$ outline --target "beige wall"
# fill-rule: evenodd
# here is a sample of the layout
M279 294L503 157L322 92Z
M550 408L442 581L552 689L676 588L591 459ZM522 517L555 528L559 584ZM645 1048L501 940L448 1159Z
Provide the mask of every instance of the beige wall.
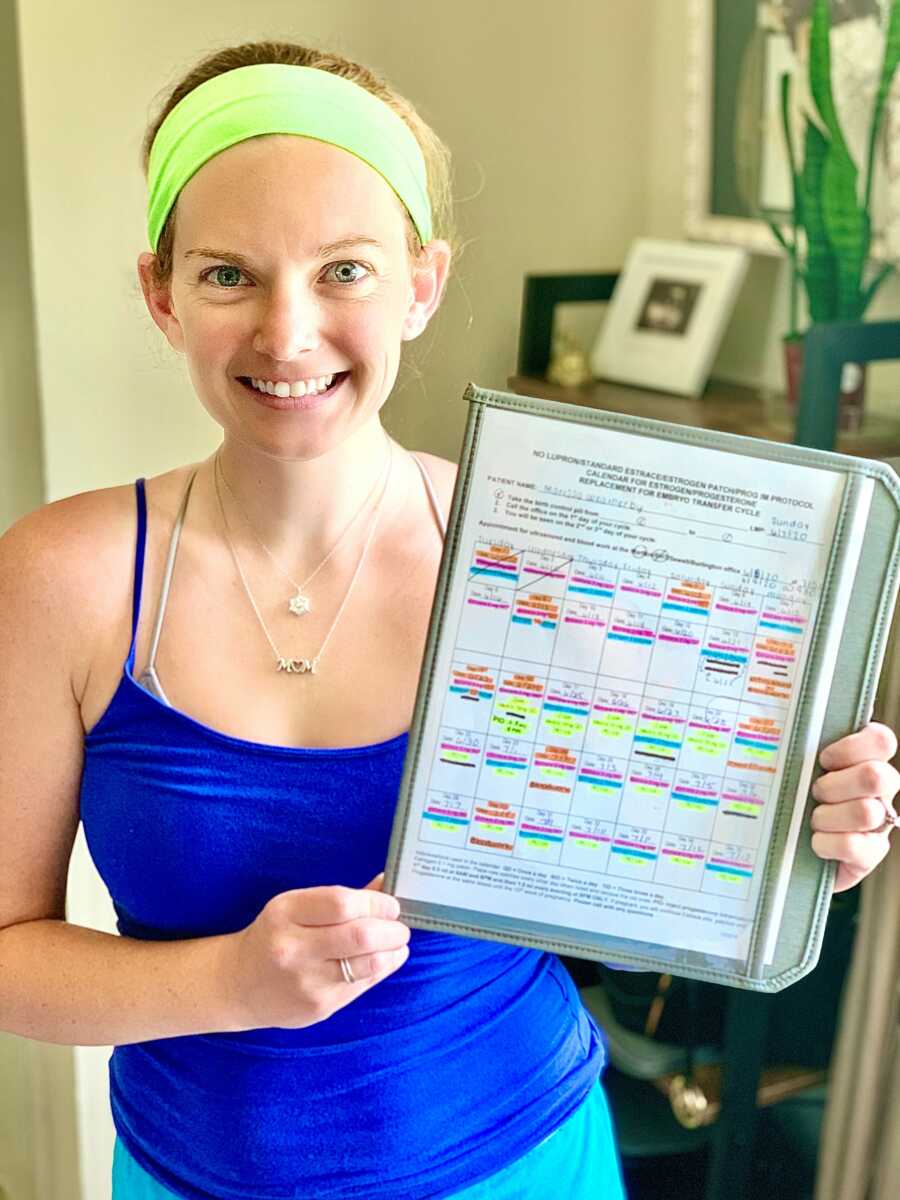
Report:
M15 4L10 0L0 0L0 142L6 159L0 175L0 279L0 531L42 501L41 439L28 232L28 211L24 167L24 148L22 136Z
M0 531L43 501L39 400L28 231L28 215L21 117L16 9L11 0L0 0L0 142L5 154L4 170L0 171L0 363ZM52 1180L53 1162L65 1158L70 1174L77 1161L74 1138L75 1122L71 1103L73 1055L71 1048L44 1045L0 1033L0 1199L5 1200L38 1200L47 1195L56 1200L76 1200L77 1195ZM48 1144L59 1148L50 1159Z

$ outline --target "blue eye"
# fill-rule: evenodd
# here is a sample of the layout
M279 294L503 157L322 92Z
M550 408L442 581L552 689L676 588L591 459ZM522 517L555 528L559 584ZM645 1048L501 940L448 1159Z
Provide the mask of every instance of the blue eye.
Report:
M233 290L233 286L237 284L239 277L243 274L239 268L232 264L222 264L207 269L201 273L201 280L213 282L210 277L214 275L220 276L215 282L219 286L227 290ZM221 273L226 273L226 280L221 278Z
M220 264L204 270L200 275L200 280L211 283L223 290L236 290L244 273L235 264ZM369 268L352 259L331 264L326 268L326 272L335 272L332 276L333 281L345 286L357 283L370 274Z
M335 269L342 274L338 276L336 281L342 284L351 284L359 281L363 277L358 275L348 276L347 271L362 271L365 275L369 274L368 269L362 264L352 260L349 260L331 264L325 271L329 271Z

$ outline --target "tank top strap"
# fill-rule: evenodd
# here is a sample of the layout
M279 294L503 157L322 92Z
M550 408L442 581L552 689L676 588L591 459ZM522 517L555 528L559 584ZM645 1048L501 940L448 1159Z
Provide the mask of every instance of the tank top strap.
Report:
M132 606L132 621L131 640L129 652L129 664L133 663L136 635L140 614L142 586L146 539L147 515L144 476L135 481L137 513L137 527Z
M411 452L412 457L416 463L422 476L423 480L442 538L446 537L446 521L439 502L430 476L424 465L415 453Z

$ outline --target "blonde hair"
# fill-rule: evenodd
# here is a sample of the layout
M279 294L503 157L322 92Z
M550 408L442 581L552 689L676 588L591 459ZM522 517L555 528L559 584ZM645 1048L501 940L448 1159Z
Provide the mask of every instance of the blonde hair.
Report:
M383 101L404 120L416 138L425 160L429 195L432 211L434 237L448 241L455 255L460 247L454 225L451 183L451 158L449 149L409 102L386 81L364 66L332 52L281 41L260 41L216 51L196 65L172 90L159 113L146 131L142 147L142 166L146 179L150 152L156 134L164 119L181 99L202 83L223 73L244 66L265 63L278 63L303 66L328 71L359 85ZM172 273L177 200L161 230L153 271L155 282L161 286L168 284ZM412 220L403 209L407 227L407 245L413 263L421 256L422 245Z

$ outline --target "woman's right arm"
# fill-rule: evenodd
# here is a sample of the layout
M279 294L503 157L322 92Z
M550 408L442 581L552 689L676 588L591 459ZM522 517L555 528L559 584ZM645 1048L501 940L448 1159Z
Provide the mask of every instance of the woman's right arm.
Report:
M363 890L336 887L299 890L274 897L250 926L236 934L166 942L145 942L70 924L65 920L68 865L78 825L84 739L78 695L90 663L85 648L97 643L94 572L102 570L90 528L98 528L94 492L49 505L22 518L0 538L0 1030L43 1041L77 1045L113 1045L196 1033L223 1032L274 1025L299 1027L323 1020L404 962L409 931L397 918L398 904L375 887ZM358 983L343 982L336 958L351 957Z

